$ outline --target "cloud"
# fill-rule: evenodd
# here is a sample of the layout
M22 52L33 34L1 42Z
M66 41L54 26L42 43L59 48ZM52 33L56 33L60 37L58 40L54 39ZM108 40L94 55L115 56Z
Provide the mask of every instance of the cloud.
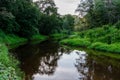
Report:
M56 5L58 8L58 12L63 15L66 14L76 14L74 13L75 11L75 10L77 7L79 3L79 0L54 0L56 4Z
M76 0L59 0L66 3L75 3Z

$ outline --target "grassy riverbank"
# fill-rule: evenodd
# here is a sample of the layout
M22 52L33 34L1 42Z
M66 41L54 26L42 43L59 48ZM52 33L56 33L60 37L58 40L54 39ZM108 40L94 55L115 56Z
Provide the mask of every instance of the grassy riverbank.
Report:
M107 25L105 26L104 26L100 28L91 29L80 32L77 32L73 34L73 37L70 37L66 39L60 41L61 45L62 44L73 46L80 47L85 47L97 50L109 52L120 53L120 33L119 35L120 29L116 28L116 26L113 26Z
M22 80L22 78L23 74L21 72L18 67L19 62L13 57L9 54L7 46L4 44L0 44L0 79L3 80L9 80L7 79L12 80Z
M14 80L22 80L23 73L20 71L19 66L18 68L19 63L14 57L10 55L8 50L12 48L14 48L24 44L27 43L28 39L19 37L15 35L11 34L5 34L4 32L0 31L0 79L3 80L9 80L7 79ZM36 41L36 40L40 42L45 40L47 37L40 35L35 35L31 37L31 41Z
M53 40L58 41L59 41L68 37L68 34L62 33L57 33L55 34L51 34L50 36Z

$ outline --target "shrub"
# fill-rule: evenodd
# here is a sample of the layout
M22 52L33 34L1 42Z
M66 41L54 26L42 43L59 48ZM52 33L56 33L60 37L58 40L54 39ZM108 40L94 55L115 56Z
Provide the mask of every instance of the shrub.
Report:
M1 28L4 32L9 33L15 33L19 31L20 26L19 25L15 20L15 18L12 13L5 11L0 11L0 30Z
M57 34L52 34L51 37L56 40L60 40L65 38L69 35L62 33L55 33Z
M116 28L119 29L120 29L120 21L118 21L115 25Z
M88 47L90 48L98 50L106 51L111 52L120 53L120 43L107 44L99 42L96 42L94 43L90 46Z
M21 76L20 70L18 70L17 66L19 62L14 59L13 60L13 56L12 58L8 53L8 50L6 46L4 44L0 44L0 79L3 80L23 80L19 78L21 77L20 74Z
M106 50L108 47L108 45L104 43L98 42L93 43L91 46L88 47L91 48L98 50L106 51Z
M86 46L90 45L90 41L89 41L86 39L74 38L72 39L67 39L63 40L59 43L64 44L65 44L73 46L77 46L88 47Z

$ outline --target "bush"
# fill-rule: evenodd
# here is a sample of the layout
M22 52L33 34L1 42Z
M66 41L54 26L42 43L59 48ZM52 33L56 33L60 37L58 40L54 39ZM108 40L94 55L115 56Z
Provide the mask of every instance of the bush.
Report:
M113 25L104 25L104 26L100 28L96 28L83 31L78 33L79 32L75 33L74 32L74 36L70 37L67 39L61 41L62 44L67 44L73 46L83 46L98 50L112 52L120 53L120 45L119 47L120 43L119 44L120 40L120 30L118 29Z
M91 44L90 41L89 41L86 39L74 38L72 39L67 39L63 40L59 43L64 44L65 44L73 46L79 46L86 47L90 45Z
M88 47L93 49L100 50L110 52L120 53L120 43L107 44L99 42L96 42L94 43L90 46Z
M9 80L7 79L12 80L20 80L20 79L16 74L15 69L11 67L7 67L1 63L0 64L0 79L3 80Z
M0 44L0 79L3 80L23 80L20 78L21 76L20 70L18 70L17 66L19 62L14 59L13 60L13 56L12 58L8 53L8 50L6 46L4 44Z
M51 37L55 40L61 40L67 37L68 37L68 35L63 33L55 33L57 34L52 34Z
M17 25L17 21L16 23L15 18L12 13L5 11L0 11L0 30L1 28L4 32L9 33L17 33L18 32L20 27L18 23Z
M120 29L120 21L118 21L115 25L116 28L119 29Z
M91 46L88 47L90 48L98 50L106 51L106 50L108 47L108 45L104 43L98 42L93 43Z

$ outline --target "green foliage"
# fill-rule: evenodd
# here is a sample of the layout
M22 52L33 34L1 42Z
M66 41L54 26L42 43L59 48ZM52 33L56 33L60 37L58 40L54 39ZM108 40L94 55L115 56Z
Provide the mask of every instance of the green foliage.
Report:
M19 37L13 34L7 34L7 35L2 31L0 29L0 42L2 43L6 43L8 45L13 45L17 43L17 44L20 43L28 41L27 40L27 39Z
M53 14L57 14L57 8L54 2L54 0L37 0L35 3L39 8L42 13L49 15ZM48 5L49 5L49 6L48 7Z
M14 4L15 0L0 0L0 10L2 8L6 8L9 12L13 6L13 2Z
M80 6L79 5L78 8L79 9L79 8L80 7L80 9L82 9L82 10L77 10L81 13L83 12L84 12L85 9L87 14L85 16L84 13L83 14L83 19L85 19L85 22L81 24L84 24L84 26L80 25L83 29L86 27L86 29L94 28L109 24L114 24L120 20L120 8L119 4L120 6L120 1L116 0L111 0L110 2L107 0L95 0L93 3L93 0L91 0L91 3L89 4L85 2L87 1L82 1L86 4L82 5L83 3L78 4L82 6ZM90 8L86 10L86 6L89 6Z
M119 29L120 29L120 21L117 21L119 22L115 23L116 28Z
M46 40L48 37L46 36L42 36L44 35L36 34L38 35L33 35L31 38L31 42L34 43L39 43Z
M52 33L60 32L62 25L62 18L60 18L59 14L57 12L57 8L53 0L41 0L37 2L36 1L37 6L30 0L8 0L10 1L5 0L1 0L0 3L0 27L1 25L0 30L1 28L4 32L12 34L15 34L19 36L28 38L29 39L34 35L41 33L41 34L48 35ZM40 4L44 6L42 7L38 6L41 5ZM48 6L46 8L46 5L50 5Z
M69 34L74 30L74 17L73 16L68 14L68 15L63 16L63 23L62 28L65 32L66 29L66 33Z
M100 50L105 51L112 52L120 53L120 43L107 44L99 42L96 42L94 43L89 47L97 50Z
M55 15L51 15L49 16L45 14L44 13L41 17L41 19L39 21L39 27L38 25L39 31L40 33L46 35L48 35L52 33L55 33L55 30L57 32L61 32L59 30L61 29L61 25L62 25L60 17Z
M90 30L83 31L79 33L80 37L83 38L90 38L90 41L93 42L101 42L111 44L112 43L119 42L120 35L119 34L118 35L119 31L116 27L115 29L115 26L108 25L104 25L102 28L88 29Z
M83 47L86 47L90 45L91 44L90 41L89 41L86 39L75 38L71 39L66 39L59 42L62 44L74 46L81 47L79 46Z
M74 33L74 37L71 38L71 37L67 39L61 41L62 44L65 44L73 46L83 46L94 49L104 51L111 52L120 53L120 45L119 47L120 43L119 44L120 40L120 30L115 26L117 25L104 25L104 26L100 28L101 27L97 28L91 29L80 32L76 32Z
M39 6L37 6L31 1L33 0L0 0L0 79L5 80L23 80L21 79L20 79L21 75L19 75L19 71L17 66L18 64L18 63L14 58L10 56L6 46L8 47L9 49L9 46L14 45L16 46L22 43L22 42L26 42L28 39L31 40L35 40L42 41L46 39L46 37L38 34L43 34L48 35L52 33L59 33L62 28L63 19L62 21L62 19L57 12L57 8L53 0L41 0L43 1L42 5L45 7L43 9L39 8ZM6 45L7 46L1 44L3 43L6 44ZM49 7L48 5L50 4L50 6ZM48 6L48 7L45 6L47 5ZM2 69L2 73L1 71ZM45 11L44 9L45 8ZM23 37L25 38L22 38Z
M0 79L5 80L9 79L12 80L20 80L20 77L17 76L14 68L10 67L7 67L0 63Z
M63 33L58 33L50 35L52 39L53 38L55 40L60 40L64 39L68 37L68 35Z
M0 44L0 79L5 80L9 79L16 80L21 80L20 74L21 75L20 71L17 66L18 64L18 62L14 59L12 58L14 57L9 56L7 47L3 44Z
M15 18L12 13L8 12L3 10L4 11L0 11L0 30L1 28L4 32L9 33L15 33L19 31L20 26L15 22Z
M15 14L17 19L17 22L20 26L20 32L19 30L18 35L20 35L20 36L29 38L33 35L39 33L37 28L38 22L40 16L40 12L39 11L35 6L31 5L31 3L26 2L22 1L22 3L21 1L19 5L16 6L21 7L23 8L18 9L18 12L20 13ZM21 10L22 9L24 10Z

